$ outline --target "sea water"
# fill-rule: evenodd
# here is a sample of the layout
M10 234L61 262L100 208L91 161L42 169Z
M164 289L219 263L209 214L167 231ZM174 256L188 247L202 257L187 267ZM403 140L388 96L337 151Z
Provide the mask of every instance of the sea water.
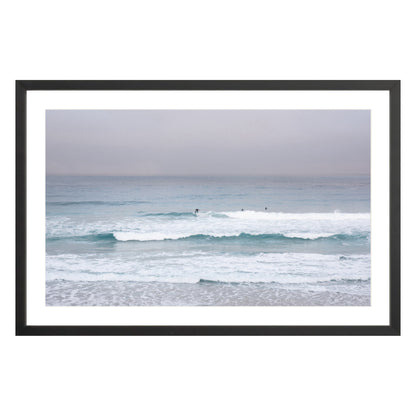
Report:
M268 305L370 305L370 180L369 176L324 177L115 177L47 176L46 181L46 305L53 305Z

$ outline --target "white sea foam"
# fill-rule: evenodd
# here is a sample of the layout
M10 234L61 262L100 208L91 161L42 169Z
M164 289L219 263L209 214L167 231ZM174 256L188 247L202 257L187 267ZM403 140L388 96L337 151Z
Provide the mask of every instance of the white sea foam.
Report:
M199 252L182 254L165 256L161 255L152 256L148 253L144 255L138 254L136 258L125 258L120 257L110 259L106 256L47 255L46 259L47 271L47 280L54 280L59 279L81 281L113 280L122 281L188 283L197 283L201 280L205 281L234 283L243 282L274 282L284 284L306 284L344 280L368 280L370 276L370 255L357 255L345 256L308 253L262 253L250 256L238 255L215 255Z
M248 211L239 211L223 212L219 213L231 218L255 220L278 221L282 220L287 221L295 220L300 221L310 220L311 221L333 221L370 220L370 213L342 213L338 211L323 213L292 213L257 211L246 210Z
M183 233L163 233L153 232L149 233L127 232L116 232L112 234L117 241L152 241L175 240L196 236L196 234ZM277 234L283 237L310 240L315 240L319 238L331 237L337 235L332 233L304 233L299 232L295 233ZM261 236L265 234L231 233L212 233L208 234L197 234L202 236L219 238L224 237L237 237L242 235Z
M114 232L113 234L117 241L158 241L170 239L175 240L182 238L188 237L189 235L185 233L174 233L168 234L170 233L152 232L143 233L133 232Z
M368 233L370 229L370 213L287 213L244 211L233 211L231 212L213 212L201 213L196 216L191 215L183 216L138 216L132 219L131 217L114 220L100 218L93 221L77 221L59 217L51 217L47 219L47 237L68 237L112 233L117 240L122 241L155 241L167 239L178 239L200 234L216 237L235 236L242 234L260 235L267 234L281 234L285 236L308 239L314 239L339 234L347 234Z

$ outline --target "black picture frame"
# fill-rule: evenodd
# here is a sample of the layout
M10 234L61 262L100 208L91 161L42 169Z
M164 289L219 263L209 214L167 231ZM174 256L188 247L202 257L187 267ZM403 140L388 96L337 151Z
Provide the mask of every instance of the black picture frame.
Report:
M400 80L357 80L353 81L337 80L267 81L263 80L239 81L220 80L216 81L199 80L191 81L172 80L146 81L121 80L117 81L67 80L17 80L16 85L16 335L206 335L254 335L258 336L275 335L400 335ZM389 91L390 145L390 224L389 325L375 326L360 325L346 326L324 326L318 325L282 326L139 326L36 326L27 324L27 242L26 238L27 216L27 169L26 162L27 152L26 141L27 91L34 90L70 90L75 91L92 90L226 90L286 90L290 91L307 90L341 91L345 90L366 91Z

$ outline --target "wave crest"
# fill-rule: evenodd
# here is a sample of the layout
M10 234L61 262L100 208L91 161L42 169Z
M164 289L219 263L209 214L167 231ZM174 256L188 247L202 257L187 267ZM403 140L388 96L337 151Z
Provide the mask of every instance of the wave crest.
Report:
M47 219L47 237L59 237L68 238L111 233L114 239L121 241L150 241L175 240L200 236L216 238L226 237L265 236L269 235L276 236L282 235L287 238L311 240L336 236L364 235L369 237L371 226L369 213L288 213L245 211L234 211L230 212L200 212L196 215L192 212L145 213L109 220L102 217L92 221L82 221L60 216L52 216Z
M343 240L348 240L367 239L369 233L351 234L309 233L290 233L286 235L281 233L271 234L253 234L249 233L229 234L198 234L176 233L172 233L152 232L148 233L130 232L114 232L113 235L116 240L124 242L131 241L137 241L141 242L152 241L177 240L190 239L241 239L250 240L254 239L261 240L318 240L322 239Z

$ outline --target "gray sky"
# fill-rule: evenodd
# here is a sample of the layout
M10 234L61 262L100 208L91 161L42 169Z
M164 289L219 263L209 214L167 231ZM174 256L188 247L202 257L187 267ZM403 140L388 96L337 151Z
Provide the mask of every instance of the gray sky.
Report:
M46 110L46 174L73 175L249 175L309 175L370 174L370 110Z

